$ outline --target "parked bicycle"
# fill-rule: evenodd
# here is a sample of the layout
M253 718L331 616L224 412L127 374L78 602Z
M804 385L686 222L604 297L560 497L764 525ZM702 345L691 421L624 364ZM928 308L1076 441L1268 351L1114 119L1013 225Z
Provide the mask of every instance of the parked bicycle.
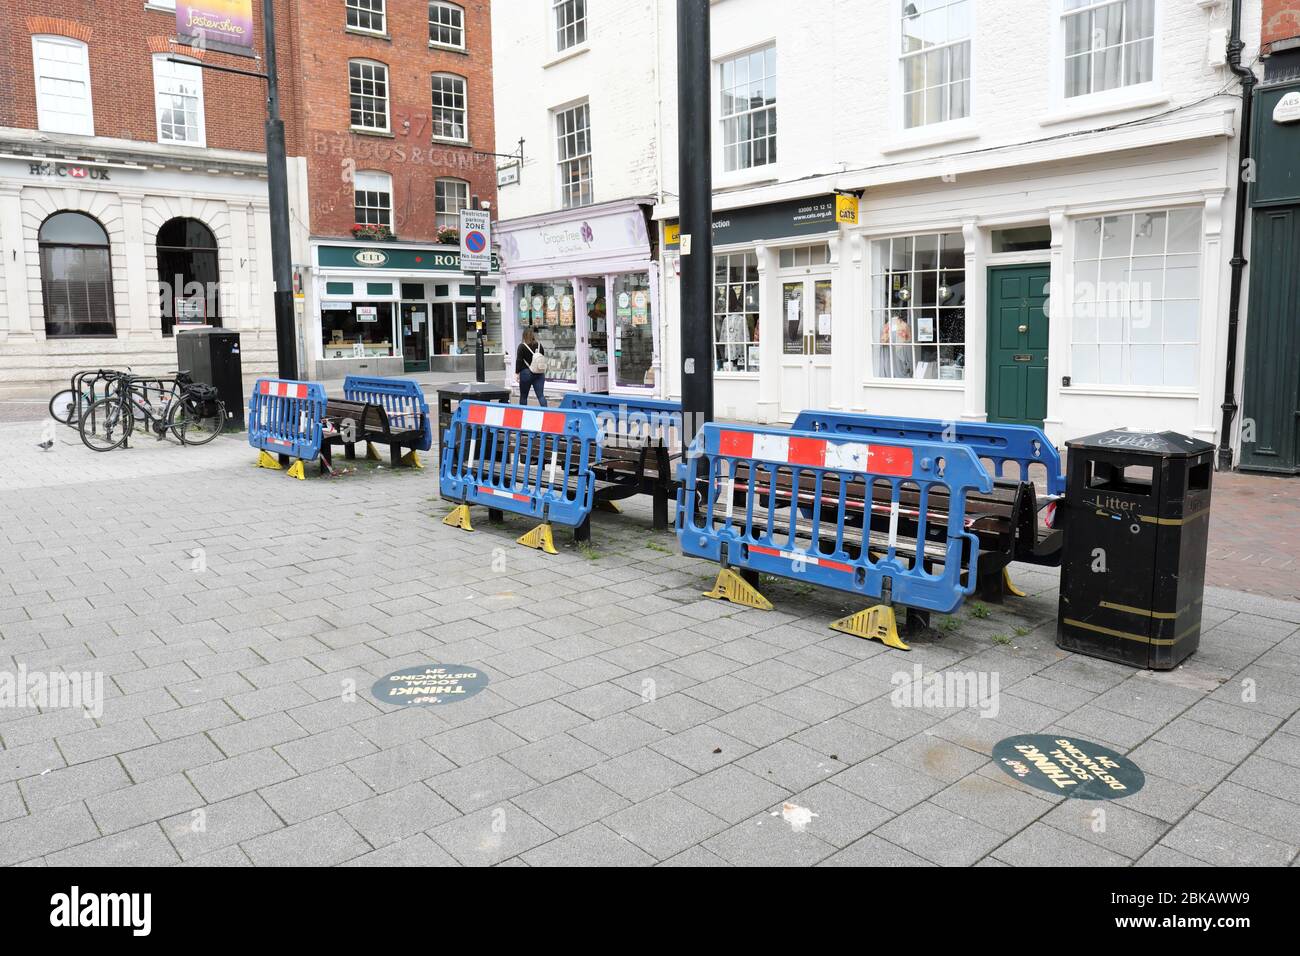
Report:
M126 445L137 425L147 428L160 441L170 435L184 445L202 445L211 442L223 431L227 417L226 409L215 387L193 381L188 372L180 371L172 378L124 375L116 379L110 394L90 404L79 420L79 430L83 443L94 451L109 451Z

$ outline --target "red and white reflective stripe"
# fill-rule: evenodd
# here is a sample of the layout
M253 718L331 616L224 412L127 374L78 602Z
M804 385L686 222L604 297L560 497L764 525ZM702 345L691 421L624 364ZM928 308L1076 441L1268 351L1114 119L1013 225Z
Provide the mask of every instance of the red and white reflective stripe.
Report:
M527 495L519 494L487 486L479 485L477 490L483 494L525 502L531 501L531 497Z
M476 404L469 407L468 418L471 423L484 425L555 434L563 433L566 420L565 414L561 412L550 412L493 404Z
M845 563L811 555L798 551L787 551L751 544L748 550L752 552L793 561L800 561L806 564L822 567L847 573L854 573L854 567Z
M269 437L266 439L267 443L286 447L292 447L293 442L287 440Z
M722 429L719 434L719 453L724 456L769 462L898 477L911 477L913 473L913 452L911 448L888 445L873 445L856 442L837 442L818 438Z
M275 380L273 381L261 381L260 386L260 394L264 395L302 399L308 398L308 385L304 383L299 383Z

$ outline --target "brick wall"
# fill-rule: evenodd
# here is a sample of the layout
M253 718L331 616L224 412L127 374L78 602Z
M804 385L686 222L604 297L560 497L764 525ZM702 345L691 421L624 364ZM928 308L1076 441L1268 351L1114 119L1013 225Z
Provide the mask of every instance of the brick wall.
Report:
M1300 0L1263 0L1261 27L1261 41L1267 51L1269 45L1282 40L1300 38Z
M452 176L469 182L470 194L492 202L496 199L495 160L474 152L495 150L492 77L490 5L486 0L464 0L466 53L429 47L427 3L389 0L386 39L346 31L343 0L298 6L296 23L302 70L296 111L308 166L311 231L315 235L347 237L354 222L352 170L387 172L393 178L393 227L401 240L430 241L436 236L435 179ZM356 57L385 63L389 71L391 136L351 132L348 62ZM441 71L467 78L468 145L433 142L431 130L431 75Z
M0 11L0 109L0 126L37 129L31 35L52 34L80 39L88 44L95 133L99 136L151 142L157 141L152 54L170 50L169 38L175 35L175 13L146 6L143 0L115 0L110 4L88 0L8 0ZM264 146L265 86L260 80L207 70L203 74L207 147L263 152ZM277 0L277 30L282 96L293 98L296 72L289 29L289 0ZM244 69L259 69L258 61L209 51L204 58L213 63ZM262 29L260 3L255 3L255 36L260 50ZM301 148L290 130L290 153Z

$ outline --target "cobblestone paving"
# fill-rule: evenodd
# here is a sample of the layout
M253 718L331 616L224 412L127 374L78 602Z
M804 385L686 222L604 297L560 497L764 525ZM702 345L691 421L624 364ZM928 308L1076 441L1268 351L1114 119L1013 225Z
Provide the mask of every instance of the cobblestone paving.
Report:
M1058 652L1054 645L1056 574L1018 567L1015 577L1031 596L988 608L971 603L903 653L827 630L828 621L855 609L836 595L788 584L764 585L778 610L762 613L702 599L715 568L677 554L674 536L650 532L648 505L596 517L591 547L548 557L513 543L528 526L518 518L468 534L442 525L435 474L370 469L302 483L256 467L241 435L196 450L153 444L100 456L65 441L47 453L5 424L11 457L0 470L0 671L104 673L106 698L98 720L69 708L0 708L0 864L1025 865L1295 865L1300 834L1300 604L1210 587L1201 650L1181 669L1161 675ZM1062 799L1017 783L990 763L991 745L1012 733L1070 732L1129 755L1148 775L1142 792L1107 803ZM489 687L466 701L429 710L381 705L368 692L379 675L424 662L471 665L490 674ZM917 668L997 675L998 709L893 707L891 678ZM807 811L805 826L782 812L787 803Z

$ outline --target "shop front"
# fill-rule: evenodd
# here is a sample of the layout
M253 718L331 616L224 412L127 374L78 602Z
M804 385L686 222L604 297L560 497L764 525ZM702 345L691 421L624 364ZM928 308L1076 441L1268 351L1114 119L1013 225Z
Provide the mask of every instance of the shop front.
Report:
M533 328L548 358L547 386L556 389L600 393L654 395L659 378L659 312L658 269L646 223L647 200L630 200L499 223L495 226L503 260L503 301L511 314L503 329L506 354L513 355L525 329ZM514 383L514 362L506 362L507 379Z
M476 346L474 277L461 271L457 247L423 248L397 243L312 243L315 265L315 322L310 337L317 345L312 357L316 378L327 379L353 374L397 375L414 372L465 372L474 370ZM489 371L501 368L503 350L499 276L495 268L482 282L483 341Z

